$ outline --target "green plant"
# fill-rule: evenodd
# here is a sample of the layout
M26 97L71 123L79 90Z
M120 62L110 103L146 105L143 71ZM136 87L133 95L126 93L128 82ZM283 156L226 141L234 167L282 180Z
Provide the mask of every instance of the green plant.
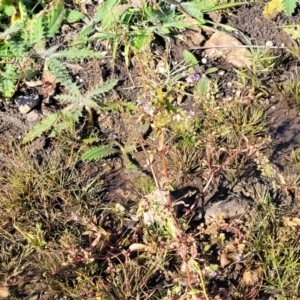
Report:
M258 262L263 269L264 279L263 289L268 293L280 295L280 299L291 299L299 295L299 266L300 250L296 230L299 218L287 218L282 222L282 217L280 214L280 210L276 207L268 193L261 195L261 201L257 205L255 212L255 216L249 227L250 233L252 237L250 246L257 255Z
M284 83L283 88L283 94L288 96L293 98L292 99L299 105L300 103L300 85L299 81L300 77L299 74L295 73L296 74L292 74L290 78Z
M23 79L29 80L41 74L44 66L42 60L49 57L57 50L58 46L45 51L46 42L52 38L58 33L63 22L75 22L83 18L83 14L77 11L64 9L63 1L56 1L50 10L46 8L37 13L33 14L29 7L24 4L23 1L6 1L0 4L0 9L7 13L4 20L0 21L0 25L4 28L4 32L0 36L0 64L4 65L0 70L1 74L0 85L0 91L5 98L11 98L16 90L18 82ZM78 49L73 49L68 53L64 53L67 57L70 53ZM59 58L64 56L55 56Z
M251 53L251 57L250 62L246 70L234 70L240 78L241 84L244 89L249 87L253 95L256 95L256 99L263 95L268 95L268 87L264 82L264 77L268 75L268 73L276 67L280 61L279 57L271 54L270 48L266 46L265 48L261 49L262 48L253 49L252 50L250 46Z
M77 85L73 84L69 77L65 67L55 60L50 60L51 65L55 62L52 72L70 89L68 94L57 95L56 98L63 102L71 103L61 111L57 113L52 114L37 125L25 136L22 142L24 144L32 141L36 138L41 136L45 132L50 131L50 136L53 137L65 130L70 126L73 127L79 120L82 115L84 108L91 109L91 108L98 109L105 109L106 105L105 103L99 103L93 98L105 93L112 89L117 83L116 79L101 85L82 95Z

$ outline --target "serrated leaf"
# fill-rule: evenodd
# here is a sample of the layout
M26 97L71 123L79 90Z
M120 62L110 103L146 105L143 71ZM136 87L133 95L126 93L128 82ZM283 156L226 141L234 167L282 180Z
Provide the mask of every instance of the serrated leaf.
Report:
M111 10L116 4L117 4L118 0L108 0L100 4L100 6L97 11L93 19L94 22L97 23L101 21Z
M35 17L29 22L29 29L28 27L29 33L28 31L29 37L29 42L31 45L35 45L44 40L44 33L43 16L44 15L40 14Z
M49 116L41 122L34 127L34 128L29 131L22 141L22 144L24 144L28 143L41 136L42 134L51 129L51 128L55 123L58 119L59 117L57 113L56 113Z
M58 33L61 26L63 20L65 16L65 10L62 3L59 3L50 13L46 14L45 19L45 28L46 36L47 38L51 38L53 37Z
M100 105L96 102L90 99L85 99L83 103L81 104L84 105L85 105L91 108L94 108L96 110L101 108L101 105Z
M90 137L83 139L82 142L87 145L90 145L94 143L99 143L100 141L101 140L97 137Z
M4 72L1 72L0 85L0 90L4 97L7 99L11 98L15 90L15 86L17 83L19 77L14 66L11 64L7 64L5 67Z
M13 22L12 24L9 28L5 29L5 31L4 32L0 34L0 39L6 40L10 39L13 35L19 32L24 26L24 22L23 21Z
M79 21L83 19L86 16L83 13L76 10L67 9L66 12L66 21L69 23L74 23Z
M101 58L105 57L105 52L99 52L91 50L87 48L77 48L73 47L66 50L60 51L52 54L51 57L52 58L65 58L70 60L75 59L95 58Z
M86 98L92 99L95 96L102 94L111 90L118 82L118 80L112 80L110 81L105 83L94 89L86 94L85 97Z
M18 38L14 38L14 39L9 40L7 44L12 54L16 57L23 57L24 55L25 49L25 45L24 41Z
M49 69L49 72L63 85L67 87L74 94L80 95L80 92L78 88L75 83L73 83L70 75L67 69L64 64L62 64L59 60L55 59L50 59L48 60L47 61L47 65Z
M186 50L184 50L183 53L183 57L185 62L189 65L194 66L198 64L198 60L197 59L190 51Z
M12 97L14 93L15 89L15 83L13 81L6 79L2 79L0 82L0 90L2 93L4 97L4 98L8 99Z
M119 150L111 147L112 146L106 145L101 145L103 146L95 147L87 151L82 155L81 159L84 161L98 160L99 159L108 157L112 155L120 152Z
M192 17L196 19L202 23L206 22L205 21L203 15L203 4L202 4L198 2L186 2L184 3L180 3L180 7L187 13Z
M281 0L281 5L282 3L283 10L287 16L291 16L294 12L298 2L297 0Z
M72 95L72 91L71 93L67 94L56 95L55 98L56 99L57 99L63 102L77 102L81 101L81 95L73 94Z

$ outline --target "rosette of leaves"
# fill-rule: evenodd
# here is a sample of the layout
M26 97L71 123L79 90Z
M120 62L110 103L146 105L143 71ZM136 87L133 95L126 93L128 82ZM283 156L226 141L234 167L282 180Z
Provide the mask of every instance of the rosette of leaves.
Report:
M79 122L79 118L83 116L83 107L93 108L97 110L105 108L105 104L97 102L94 98L109 91L117 84L117 80L112 80L103 84L84 94L81 93L77 85L71 81L71 78L67 78L68 74L67 71L63 65L54 60L51 60L51 69L55 71L57 75L61 71L61 78L70 91L66 94L57 95L55 98L63 102L67 103L67 105L64 109L57 113L52 114L34 127L23 139L22 144L28 143L39 137L48 131L50 137L54 137L66 129L70 124L75 127L75 124Z

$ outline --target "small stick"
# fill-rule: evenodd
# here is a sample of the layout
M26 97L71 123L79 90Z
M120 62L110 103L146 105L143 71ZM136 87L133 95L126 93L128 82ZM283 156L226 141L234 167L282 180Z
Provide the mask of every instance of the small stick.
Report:
M194 47L188 49L193 50L207 49L222 48L261 48L278 49L286 49L286 47L282 46L260 46L262 45L255 46L241 45L237 46L227 45L220 45L216 46L212 46Z

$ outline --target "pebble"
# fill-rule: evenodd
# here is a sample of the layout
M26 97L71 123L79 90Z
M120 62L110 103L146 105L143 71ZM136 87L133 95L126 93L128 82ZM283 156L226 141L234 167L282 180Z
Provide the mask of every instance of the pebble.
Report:
M40 119L40 115L38 111L34 110L31 110L31 111L27 113L26 118L28 122L32 122L33 123L39 120Z
M241 198L235 197L230 197L229 199L223 200L213 204L212 206L208 208L205 214L205 219L206 223L211 223L211 222L220 218L229 219L235 219L240 217L246 213L250 208L250 206L247 201Z
M24 96L19 96L14 99L16 103L18 106L19 110L22 114L26 114L28 113L40 103L40 99L38 95L28 95Z

